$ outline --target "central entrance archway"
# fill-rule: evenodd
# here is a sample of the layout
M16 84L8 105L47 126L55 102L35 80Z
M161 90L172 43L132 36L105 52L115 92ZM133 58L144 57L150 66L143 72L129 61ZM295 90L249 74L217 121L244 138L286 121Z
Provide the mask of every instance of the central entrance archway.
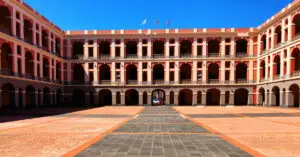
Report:
M152 105L165 105L165 91L160 89L157 89L153 91L152 94Z
M131 90L127 90L125 93L125 105L138 105L139 103L139 96L138 92L134 89L129 89Z
M99 92L99 105L103 106L108 105L112 105L112 94L110 90L104 89L100 91Z
M220 91L217 89L211 89L207 91L207 95L206 102L207 105L220 105Z
M190 105L191 107L192 103L192 98L193 94L192 96L192 91L188 89L182 89L184 90L180 90L178 99L179 105L188 106Z

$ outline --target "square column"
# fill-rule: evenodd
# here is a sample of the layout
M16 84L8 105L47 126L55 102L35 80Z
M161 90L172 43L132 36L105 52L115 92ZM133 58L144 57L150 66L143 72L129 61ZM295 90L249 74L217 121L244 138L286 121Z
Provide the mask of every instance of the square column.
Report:
M121 79L121 84L125 84L125 63L123 62L119 63L121 64L121 77L120 75Z
M204 36L203 41L202 52L202 56L205 58L207 55L207 49L208 51L207 46L207 38L205 37Z
M206 93L204 92L202 92L201 98L202 96L201 101L201 105L206 105Z
M137 77L138 81L138 84L142 84L142 72L143 74L142 66L142 62L139 62L138 65L138 71L137 69L138 73L138 79Z
M193 93L192 102L192 106L196 106L197 104L197 92L195 93Z
M234 61L231 61L230 65L231 63L230 68L230 81L233 82L235 81L235 72Z
M19 90L15 90L14 92L15 96L15 104L16 108L19 108L20 107L19 100Z
M99 77L98 79L99 75L98 66L97 67L98 63L96 62L92 63L93 65L93 80L95 81L92 81L96 84L100 83L99 82ZM112 70L113 72L114 64L114 63L112 63ZM111 74L111 78L113 79L113 75L114 76L112 72Z
M148 62L147 71L147 80L148 84L152 84L152 79L153 81L152 77L152 73L151 62Z
M175 68L174 74L174 78L175 84L179 84L179 78L180 80L179 75L179 61L175 61L175 66L174 70Z
M112 62L111 65L111 83L115 84L116 80L116 66L115 62ZM98 75L98 70L97 72L97 77ZM98 81L98 76L97 78L97 83ZM96 64L98 63L93 63ZM94 75L96 75L95 73Z
M143 102L143 92L139 92L139 106L143 106L144 105Z
M86 96L85 101L84 107L85 105L85 107L90 105L90 93L86 92L88 93L85 93L85 98Z
M123 92L121 92L121 104L119 105L125 106L126 105L125 102L125 93Z
M174 53L175 57L179 57L180 56L179 51L179 39L177 38L175 38L175 55Z
M202 68L202 82L205 83L206 83L207 79L207 61L203 61Z
M112 106L116 106L117 105L116 102L116 92L112 92Z
M174 105L177 106L179 105L178 102L179 93L175 92L174 93Z
M223 82L225 82L225 61L221 61L221 68L220 66L221 77L220 81ZM224 55L225 55L225 54L224 53Z
M151 101L152 96L151 93L147 93L147 105L151 106L152 102Z
M193 61L192 74L192 83L196 83L197 81L197 61Z
M167 62L169 61L165 62L165 66L164 75L165 73L164 81L168 83L170 80L170 75L169 77L170 72L169 67L169 62Z
M292 92L292 91L287 90L286 93L285 99L286 97L285 103L285 107L293 107L294 103L294 96Z
M229 105L234 105L234 93L232 92L230 92L229 101Z
M249 93L248 96L248 105L252 105L250 106L254 105L253 100L253 93Z
M225 100L225 93L221 93L220 98L220 106L225 106L226 105Z
M170 105L170 96L169 92L165 94L165 103L166 105Z

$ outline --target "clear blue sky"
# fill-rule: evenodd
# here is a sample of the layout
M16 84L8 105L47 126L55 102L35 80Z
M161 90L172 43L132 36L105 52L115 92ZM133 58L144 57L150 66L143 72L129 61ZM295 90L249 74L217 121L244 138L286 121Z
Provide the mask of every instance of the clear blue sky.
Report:
M114 29L140 29L146 27L140 25L145 18L149 19L147 27L151 29L164 28L168 27L165 21L170 20L170 28L219 28L223 27L227 28L236 27L256 27L262 23L293 1L294 0L46 0L23 0L28 4L55 24L64 30L75 30ZM160 23L156 25L154 21L158 19Z

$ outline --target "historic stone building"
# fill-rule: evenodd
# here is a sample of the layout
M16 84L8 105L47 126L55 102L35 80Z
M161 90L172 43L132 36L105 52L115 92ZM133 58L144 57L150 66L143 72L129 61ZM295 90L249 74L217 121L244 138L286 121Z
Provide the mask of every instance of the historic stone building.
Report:
M257 28L227 28L207 29L203 28L185 29L141 30L99 30L65 31L57 27L21 0L0 0L0 46L1 50L0 83L0 108L25 108L46 106L121 105L149 105L153 104L194 105L257 105L291 107L299 107L300 67L300 2L296 0L290 4Z

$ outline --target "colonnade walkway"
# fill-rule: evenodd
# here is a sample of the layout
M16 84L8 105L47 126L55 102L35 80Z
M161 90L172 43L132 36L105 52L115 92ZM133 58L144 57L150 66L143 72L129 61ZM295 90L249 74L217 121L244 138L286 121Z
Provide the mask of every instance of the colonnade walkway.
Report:
M166 106L160 107L145 107L144 110L126 123L109 134L102 139L85 149L75 156L82 157L136 157L181 157L197 157L201 156L206 157L247 157L252 155L242 150L236 146L228 142L219 136L196 124L189 120L181 114L176 111L173 108Z

